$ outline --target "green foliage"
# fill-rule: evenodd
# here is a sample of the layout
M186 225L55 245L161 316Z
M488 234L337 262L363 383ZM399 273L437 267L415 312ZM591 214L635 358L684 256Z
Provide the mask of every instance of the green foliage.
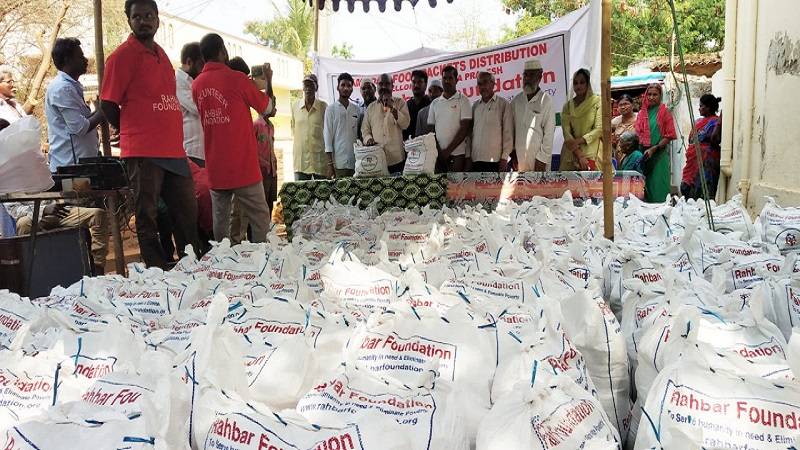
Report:
M646 58L669 56L671 51L673 26L668 0L613 0L612 23L612 47L613 71L618 74L624 73L629 64ZM681 37L685 53L703 53L721 51L724 39L724 3L720 0L675 0L676 8L678 14ZM505 39L509 40L532 32L548 24L553 20L573 10L589 4L589 0L502 0L507 9L523 12L514 29L507 29Z
M347 43L343 43L340 45L333 45L331 49L331 56L344 59L352 59L353 55L352 51L353 49L351 44Z
M306 61L312 43L314 30L314 20L313 11L304 0L288 0L288 8L283 12L272 0L272 4L275 11L275 17L270 21L251 21L246 24L245 32L254 36L261 44L282 52L292 55Z

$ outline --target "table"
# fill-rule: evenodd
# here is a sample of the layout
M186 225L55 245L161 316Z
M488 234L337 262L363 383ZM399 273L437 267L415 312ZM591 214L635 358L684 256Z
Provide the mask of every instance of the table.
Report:
M279 194L284 213L284 221L289 231L294 220L298 218L306 207L317 201L327 201L332 198L341 203L352 203L359 200L362 207L376 200L379 213L393 207L406 208L429 206L436 209L446 205L453 206L482 204L491 210L499 200L525 201L537 196L559 199L568 189L576 199L587 199L602 198L602 172L593 172L459 173L376 178L349 178L334 180L320 180L285 183ZM614 186L615 196L626 196L631 194L640 198L644 197L644 176L634 171L619 171L615 173Z
M332 199L344 204L359 202L363 208L377 199L376 207L380 213L392 207L407 208L429 206L433 208L440 208L446 205L447 175L411 175L400 177L365 178L345 178L333 180L319 180L287 183L282 186L279 194L283 208L284 222L290 232L291 225L303 212L306 207L317 201L328 201Z
M32 269L35 252L36 237L39 230L39 212L42 201L74 200L83 199L106 199L106 213L115 220L110 220L111 226L111 235L115 259L115 269L118 274L126 276L126 269L121 232L118 218L119 197L131 191L127 188L118 190L92 190L80 192L71 191L67 192L46 192L30 194L21 193L9 194L0 194L0 203L25 202L33 202L34 206L31 234L31 252L30 265Z

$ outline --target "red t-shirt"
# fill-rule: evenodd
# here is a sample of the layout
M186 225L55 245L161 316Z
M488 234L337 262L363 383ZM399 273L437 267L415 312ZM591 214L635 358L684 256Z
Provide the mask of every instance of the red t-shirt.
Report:
M162 48L156 44L154 52L148 49L131 34L128 39L115 50L106 62L101 99L115 103L120 106L120 148L122 157L187 158L183 146L183 136L182 115L176 92L175 72L168 57Z
M258 90L245 74L233 70L219 62L208 62L201 73L192 84L192 93L199 112L204 133L206 164L210 188L218 190L233 189L251 185L260 182L262 178L260 169L255 135L250 108L260 113L267 111L270 100L265 93Z

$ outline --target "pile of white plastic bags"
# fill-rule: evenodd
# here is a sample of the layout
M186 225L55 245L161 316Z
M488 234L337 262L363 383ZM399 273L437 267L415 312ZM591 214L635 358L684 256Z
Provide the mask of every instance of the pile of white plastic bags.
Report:
M266 244L220 242L200 259L186 257L169 273L132 264L129 275L88 278L35 300L0 292L0 438L8 449L148 448L169 449L443 449L790 448L796 444L800 417L800 386L794 381L798 362L794 326L800 319L800 284L795 254L799 250L800 210L769 203L754 223L737 199L713 208L716 232L709 229L702 204L682 201L649 206L633 198L616 201L615 242L603 238L601 206L578 205L567 195L557 201L538 198L523 204L502 203L492 212L477 208L378 212L335 203L316 203L293 225L291 242L273 234Z

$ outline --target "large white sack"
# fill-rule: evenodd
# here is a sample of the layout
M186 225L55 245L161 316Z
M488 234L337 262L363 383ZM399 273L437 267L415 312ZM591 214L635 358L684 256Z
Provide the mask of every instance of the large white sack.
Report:
M22 298L18 295L5 290L0 290L0 349L8 349L13 350L18 349L21 345L25 335L33 322L42 315L43 311L32 304L30 300L26 298Z
M599 448L610 449L619 447L619 435L597 400L567 376L553 376L550 380L535 380L532 387L530 381L521 382L510 393L498 400L481 423L478 432L476 450L514 450Z
M142 415L135 414L130 417L115 411L103 411L89 415L70 411L69 405L65 405L49 412L47 416L34 419L20 424L0 432L0 438L4 443L4 449L15 450L83 450L88 448L105 449L148 450L171 450L177 447L171 447L161 439L155 437L146 420Z
M583 356L589 370L589 374L597 390L597 396L605 411L622 437L627 434L631 407L629 394L630 380L628 360L625 341L618 322L608 305L600 298L592 298L587 291L578 291L575 295L561 299L562 323L567 335Z
M727 202L721 205L712 208L713 220L716 231L723 234L738 233L741 240L748 241L753 238L757 238L752 220L746 209L741 202L742 198L741 194L737 194ZM706 218L704 212L702 219L705 223Z
M193 437L195 450L216 450L222 448L230 450L281 450L286 449L321 450L402 450L411 448L411 437L397 432L383 415L367 412L363 421L336 428L324 428L310 423L294 411L273 411L261 404L246 401L238 397L211 388L203 390L197 401L197 411Z
M687 436L690 442L684 442L680 448L756 448L765 450L794 448L800 441L800 389L795 383L764 379L747 373L734 373L718 365L716 359L727 357L703 350L694 352L685 351L681 358L664 368L655 380L646 401L635 444L635 449L673 448L658 440L663 436Z
M767 201L758 218L758 224L761 230L761 240L767 244L772 244L776 246L782 254L800 251L800 208L794 207L781 207L776 203L774 199L767 197Z
M41 149L41 127L39 121L33 116L26 116L16 121L0 132L0 186L0 194L20 192L31 193L37 193L49 190L54 184L47 161Z
M410 438L412 446L408 449L436 449L467 450L471 446L464 421L465 412L462 406L462 394L452 389L449 383L439 381L429 386L415 389L384 383L361 372L345 369L321 382L301 399L297 406L297 412L310 422L324 427L339 428L351 423L367 423L370 415L378 413L390 419L385 423Z

